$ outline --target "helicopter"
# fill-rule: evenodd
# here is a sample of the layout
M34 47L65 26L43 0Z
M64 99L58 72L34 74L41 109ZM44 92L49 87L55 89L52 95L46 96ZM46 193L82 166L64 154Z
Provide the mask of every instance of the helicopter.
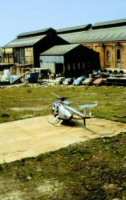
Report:
M84 124L84 127L86 127L86 119L90 119L92 116L91 112L87 115L86 113L87 109L96 107L98 105L97 103L91 104L87 104L79 106L80 109L84 109L85 112L83 113L71 106L72 102L70 102L67 100L68 98L64 96L60 97L60 96L54 93L51 93L57 97L57 99L54 103L52 107L52 114L54 115L55 119L54 124L53 122L49 122L51 123L57 126L58 126L64 122L68 122L75 119L75 120L82 119ZM56 121L56 125L55 123Z

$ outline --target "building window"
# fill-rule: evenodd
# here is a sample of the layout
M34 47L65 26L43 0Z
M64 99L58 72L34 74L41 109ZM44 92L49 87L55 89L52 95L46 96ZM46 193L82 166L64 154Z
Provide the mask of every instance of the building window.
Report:
M111 56L110 52L111 51L107 50L107 63L110 64Z
M117 66L120 67L121 63L121 49L118 49L117 52Z
M68 68L66 69L70 70L71 66L70 68L70 64L68 64Z
M73 64L73 70L77 69L76 68L76 64L74 62Z
M82 64L82 68L84 71L85 67L85 62L83 62Z
M14 49L14 53L15 63L24 64L25 64L25 49L24 48L20 48L18 49Z
M82 69L81 68L81 66L79 62L78 64L78 70Z
M7 63L12 63L13 55L12 53L5 53L4 55L4 59L5 58Z

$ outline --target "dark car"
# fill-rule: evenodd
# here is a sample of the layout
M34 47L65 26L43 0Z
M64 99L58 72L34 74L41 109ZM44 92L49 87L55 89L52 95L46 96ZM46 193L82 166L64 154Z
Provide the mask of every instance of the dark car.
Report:
M29 83L37 83L38 82L39 74L38 72L32 72L28 75L27 79Z

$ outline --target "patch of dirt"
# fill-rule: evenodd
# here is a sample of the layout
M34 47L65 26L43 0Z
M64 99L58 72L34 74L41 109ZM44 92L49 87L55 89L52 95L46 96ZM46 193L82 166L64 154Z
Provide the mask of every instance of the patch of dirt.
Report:
M22 195L20 191L10 191L12 192L8 192L5 194L0 194L0 200L23 200Z
M62 190L62 183L59 183L58 180L50 179L47 180L46 178L43 183L36 188L37 192L38 192L43 195L46 196L44 195L51 196L55 195L60 192L59 191L61 188Z

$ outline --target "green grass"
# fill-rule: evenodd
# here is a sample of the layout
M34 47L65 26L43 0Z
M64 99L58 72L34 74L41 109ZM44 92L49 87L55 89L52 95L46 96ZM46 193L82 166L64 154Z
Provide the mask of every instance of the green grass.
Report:
M37 116L47 115L51 113L51 107L52 103L57 99L50 93L55 93L62 96L66 96L70 97L69 101L75 101L72 105L76 107L83 104L88 103L93 103L97 101L99 102L99 103L98 107L92 110L95 116L100 117L101 117L112 120L116 120L124 122L126 122L126 118L117 118L113 116L120 115L118 116L126 115L126 98L125 100L126 92L126 87L105 86L101 87L64 87L60 86L61 87L17 87L1 89L0 90L0 123L5 122ZM40 108L38 107L44 108L41 110L25 110L17 111L11 110L16 107L21 108L29 107Z
M119 199L121 200L126 199L126 149L125 151L126 143L126 133L121 133L120 135L109 138L105 137L105 138L91 140L78 144L72 145L67 148L63 148L54 152L46 153L34 158L29 158L7 164L0 165L0 199L3 200L7 199L20 200L20 199L27 200L95 200L106 200Z
M111 199L125 200L126 198L126 133L121 133L123 134L109 138L96 139L69 146L68 148L63 148L57 151L40 155L34 158L27 158L7 164L7 163L0 165L0 200L80 200L113 200ZM95 116L113 120L118 120L125 123L126 119L113 117L116 115L126 115L126 102L125 98L126 94L126 87L116 87L112 86L108 87L105 86L101 87L61 87L27 87L15 88L17 87L0 89L0 123L10 121L27 118L29 116L38 116L50 114L51 108L51 104L57 99L50 93L55 93L62 96L68 96L70 101L74 101L73 106L81 105L87 103L93 103L98 100L99 104L98 107L92 110ZM37 111L30 110L20 111L12 111L16 107L20 108L29 107L43 107L43 110Z

